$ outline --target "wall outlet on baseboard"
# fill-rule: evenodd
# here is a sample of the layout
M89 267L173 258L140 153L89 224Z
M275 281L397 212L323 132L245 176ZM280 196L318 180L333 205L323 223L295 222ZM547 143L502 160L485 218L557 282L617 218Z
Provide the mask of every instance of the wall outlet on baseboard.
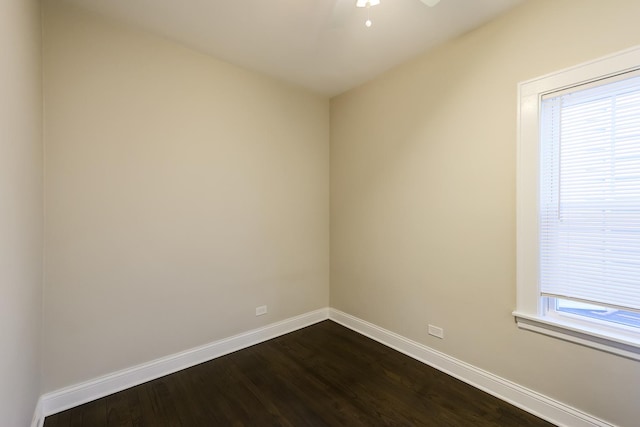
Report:
M442 328L432 325L428 324L428 334L436 337L442 339L444 338L444 331Z
M256 316L260 316L266 314L267 312L267 307L268 306L264 305L256 308L255 312Z

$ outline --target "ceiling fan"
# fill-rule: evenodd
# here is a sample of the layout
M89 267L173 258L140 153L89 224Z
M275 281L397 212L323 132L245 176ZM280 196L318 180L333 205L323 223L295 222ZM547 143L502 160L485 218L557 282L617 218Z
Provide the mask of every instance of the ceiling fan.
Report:
M356 0L356 7L361 8L365 8L369 9L371 6L375 6L380 4L380 0ZM432 7L438 4L441 0L420 0L421 2L430 7ZM369 16L368 17L364 24L368 27L371 27L372 22Z

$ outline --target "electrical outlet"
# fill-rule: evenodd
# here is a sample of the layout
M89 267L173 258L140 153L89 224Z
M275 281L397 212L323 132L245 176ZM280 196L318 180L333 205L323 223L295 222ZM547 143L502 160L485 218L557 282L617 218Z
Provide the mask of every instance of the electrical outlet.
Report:
M436 337L442 339L444 338L444 331L442 328L432 325L428 324L428 334Z
M267 312L267 307L268 306L265 305L257 307L255 311L256 315L256 316L260 316L266 314Z

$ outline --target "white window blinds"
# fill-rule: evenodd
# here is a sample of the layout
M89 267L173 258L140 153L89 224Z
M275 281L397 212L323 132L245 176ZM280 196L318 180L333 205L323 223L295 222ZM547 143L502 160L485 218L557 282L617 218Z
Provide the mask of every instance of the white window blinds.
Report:
M640 311L640 76L634 76L546 96L542 103L541 139L540 226L540 295L585 301L630 310Z

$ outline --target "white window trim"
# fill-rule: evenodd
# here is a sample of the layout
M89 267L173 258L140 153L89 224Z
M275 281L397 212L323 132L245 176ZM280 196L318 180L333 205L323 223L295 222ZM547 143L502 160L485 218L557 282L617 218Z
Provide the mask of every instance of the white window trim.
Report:
M539 290L539 245L538 241L539 219L538 220L540 154L539 150L540 130L540 103L543 95L601 79L640 69L640 46L522 83L518 85L518 139L517 162L517 308L513 313L520 328L540 333L602 350L640 361L640 338L612 333L605 333L582 322L543 315L544 309Z

